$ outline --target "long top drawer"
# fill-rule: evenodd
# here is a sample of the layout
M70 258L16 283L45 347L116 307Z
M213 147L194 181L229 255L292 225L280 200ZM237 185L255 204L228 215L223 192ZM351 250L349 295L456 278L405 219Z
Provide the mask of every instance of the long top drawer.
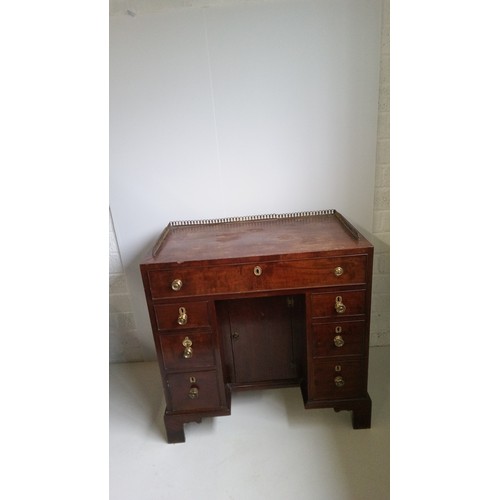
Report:
M149 285L152 299L159 299L192 296L250 292L257 291L304 288L319 286L329 286L363 284L367 282L367 255L358 255L324 258L319 258L283 261L270 261L248 264L236 264L194 267L180 266L172 266L165 269L148 269Z

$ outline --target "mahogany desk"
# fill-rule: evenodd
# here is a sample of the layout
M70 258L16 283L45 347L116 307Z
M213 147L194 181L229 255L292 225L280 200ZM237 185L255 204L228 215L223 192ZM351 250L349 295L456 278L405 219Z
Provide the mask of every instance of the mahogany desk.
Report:
M165 228L150 257L140 265L166 401L164 419L168 443L185 442L184 423L231 413L231 391L293 386L300 386L305 408L329 408L352 411L352 428L369 428L371 424L371 400L367 392L367 382L373 247L343 216L334 210L313 212L171 223Z

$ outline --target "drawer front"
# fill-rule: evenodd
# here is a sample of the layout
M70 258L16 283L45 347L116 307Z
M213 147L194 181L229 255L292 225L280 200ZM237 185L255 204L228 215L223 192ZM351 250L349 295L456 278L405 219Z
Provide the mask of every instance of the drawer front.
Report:
M163 335L159 335L159 339L164 367L168 370L180 370L211 367L215 365L213 337L212 332L191 332L187 334Z
M316 400L323 400L346 399L362 396L366 390L366 375L363 360L346 361L338 358L329 361L313 362L312 375L311 399Z
M221 401L218 385L217 371L211 371L195 371L168 375L167 379L170 396L171 407L167 408L171 411L202 410L219 408L221 405Z
M312 315L313 319L328 318L338 318L348 316L365 314L366 290L332 292L317 294L311 294ZM342 313L341 303L345 308Z
M181 302L174 304L162 304L154 306L158 330L180 330L185 329L206 327L210 326L208 308L208 301L199 301L197 302Z
M173 268L166 270L157 270L149 271L150 288L153 299L201 295L233 293L282 289L288 289L366 283L366 255L357 255L341 257L310 259L291 261L276 261L251 264L240 264L206 267Z
M364 353L367 343L366 326L364 321L353 321L349 322L342 322L319 324L313 325L313 334L312 347L313 357L317 358L338 355L360 355Z

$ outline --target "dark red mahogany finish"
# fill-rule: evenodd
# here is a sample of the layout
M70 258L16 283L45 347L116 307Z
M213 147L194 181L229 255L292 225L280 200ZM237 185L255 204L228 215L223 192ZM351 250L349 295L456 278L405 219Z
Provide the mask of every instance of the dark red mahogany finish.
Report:
M369 428L371 424L371 400L367 392L367 381L373 246L336 212L332 210L297 214L172 223L165 228L150 258L143 261L140 265L167 406L164 417L168 443L185 442L184 423L230 414L231 391L293 386L300 386L305 408L329 408L352 411L353 428Z

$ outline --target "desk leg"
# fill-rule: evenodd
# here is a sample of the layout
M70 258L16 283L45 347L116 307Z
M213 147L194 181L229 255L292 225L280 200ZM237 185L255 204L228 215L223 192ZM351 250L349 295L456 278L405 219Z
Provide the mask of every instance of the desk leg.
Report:
M171 416L167 416L165 413L164 417L164 421L166 432L167 439L168 443L172 444L177 443L181 443L185 442L184 422Z
M169 444L179 443L183 443L187 440L185 438L184 425L185 423L194 422L201 423L203 417L194 415L186 415L182 416L176 415L169 415L165 411L164 417L164 421L166 432L167 440Z
M368 396L356 400L337 402L333 408L335 412L344 411L352 411L352 429L367 429L371 428L371 423L372 403L371 398Z
M368 397L359 408L353 409L352 414L352 425L353 429L367 429L371 428L371 417L372 403L370 398Z

